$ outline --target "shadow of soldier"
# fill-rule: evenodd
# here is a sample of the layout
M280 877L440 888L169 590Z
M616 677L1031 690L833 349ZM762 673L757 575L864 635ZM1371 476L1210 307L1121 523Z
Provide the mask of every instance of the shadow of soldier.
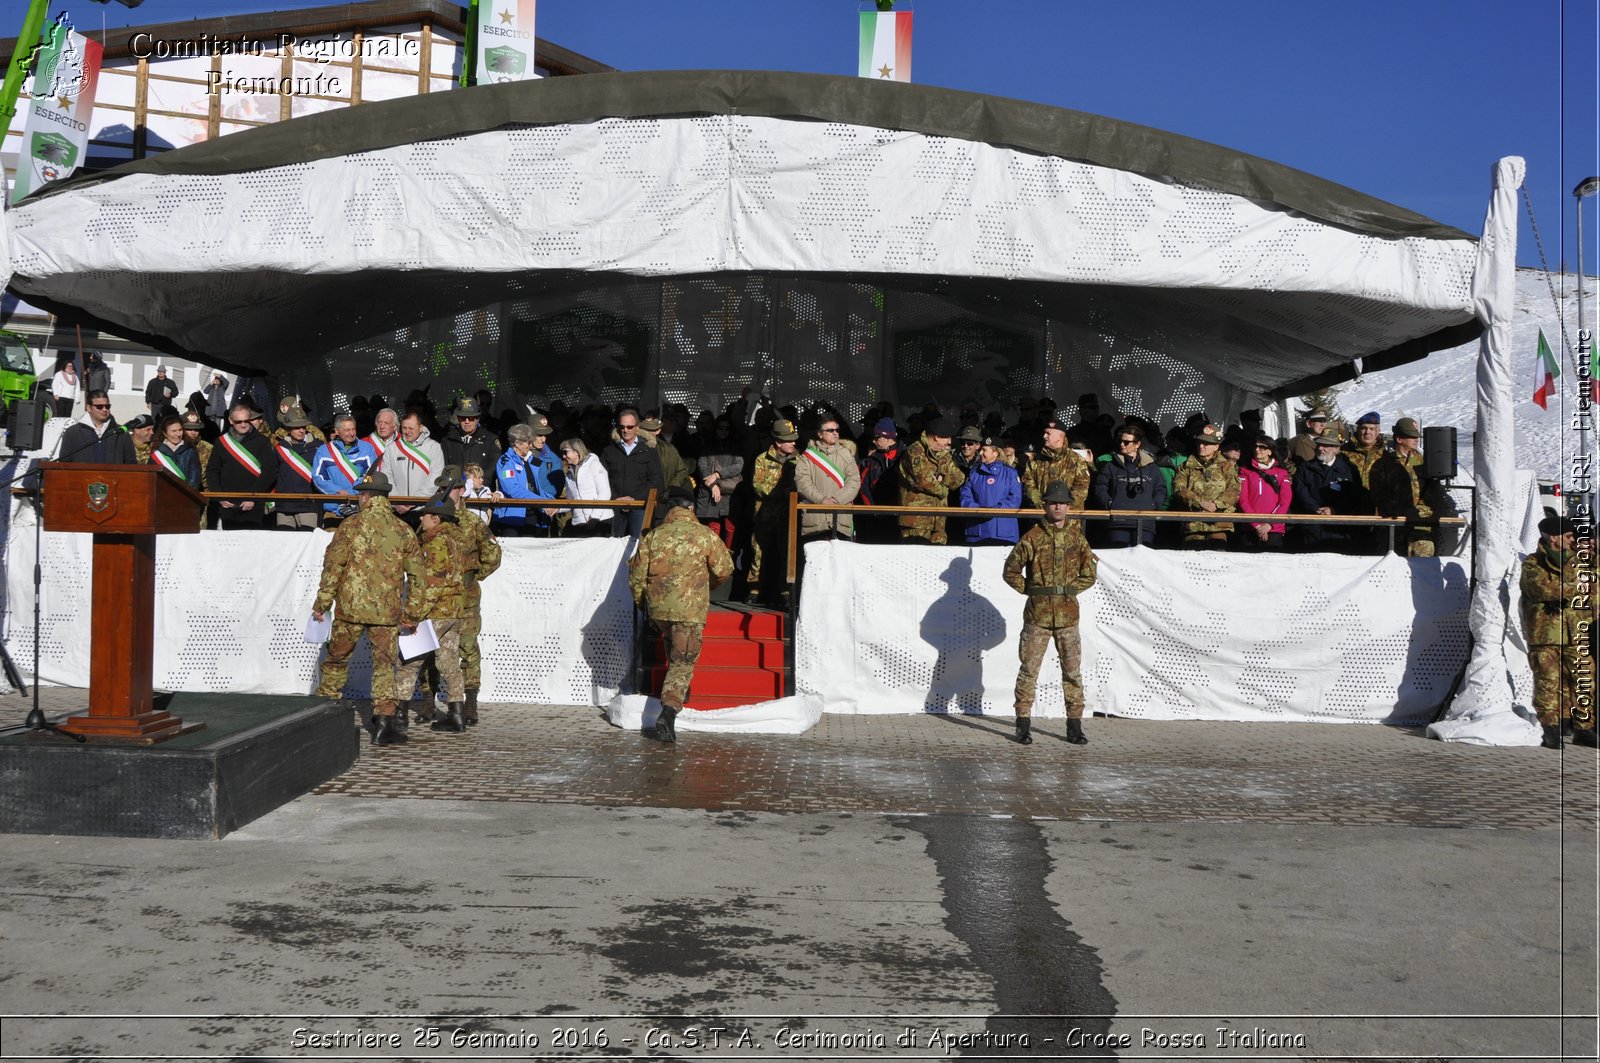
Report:
M957 712L978 716L983 711L984 689L981 655L1006 640L1005 619L991 601L972 590L973 552L969 550L966 555L955 557L938 578L947 585L945 592L929 606L920 624L920 637L937 652L925 712L943 714L950 712L952 704Z

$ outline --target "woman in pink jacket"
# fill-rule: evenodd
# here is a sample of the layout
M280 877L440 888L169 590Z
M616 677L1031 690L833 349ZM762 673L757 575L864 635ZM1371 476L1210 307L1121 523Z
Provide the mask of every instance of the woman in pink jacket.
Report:
M1290 472L1275 461L1273 440L1262 434L1255 439L1253 459L1240 462L1240 492L1239 513L1283 514L1288 512L1292 498L1292 486ZM1262 522L1237 524L1237 541L1242 550L1282 550L1285 527L1283 523Z

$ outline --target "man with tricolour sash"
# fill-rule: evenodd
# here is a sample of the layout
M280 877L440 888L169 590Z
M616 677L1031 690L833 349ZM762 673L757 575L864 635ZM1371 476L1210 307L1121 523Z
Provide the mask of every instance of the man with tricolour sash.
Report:
M356 511L355 487L367 474L378 467L379 456L368 441L358 437L356 420L352 415L344 414L335 419L333 436L317 450L312 462L312 480L317 490L330 495L352 495L350 499L325 504L323 518L324 526L335 527L342 520Z
M210 491L225 493L250 493L257 497L216 500L211 507L213 522L223 530L260 530L264 525L269 497L276 486L279 460L267 438L253 427L254 413L247 404L235 404L227 413L228 429L214 446L206 471L206 482Z
M299 406L291 406L280 418L280 435L275 435L273 450L278 459L278 472L275 490L278 495L315 494L317 489L313 481L312 464L318 449L317 441L309 438L310 421ZM318 526L319 503L313 501L275 499L272 524L280 531L312 531Z
M426 500L435 493L434 481L441 473L445 464L440 444L431 439L418 414L408 412L401 421L399 436L391 441L383 457L381 467L391 481L394 496L399 498L414 497ZM414 527L422 504L397 502L393 506L395 513Z
M841 425L837 418L826 416L818 423L815 437L794 463L794 481L797 494L802 502L828 504L853 504L860 490L861 478L853 450L841 440ZM805 512L800 517L801 554L797 561L797 577L804 564L804 544L817 540L851 537L852 519L850 514L827 514Z

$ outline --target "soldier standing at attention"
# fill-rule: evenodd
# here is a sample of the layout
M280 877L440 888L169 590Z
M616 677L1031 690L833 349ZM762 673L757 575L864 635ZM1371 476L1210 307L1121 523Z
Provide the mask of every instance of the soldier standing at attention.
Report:
M439 646L434 654L447 701L446 717L430 724L434 732L464 733L467 726L463 714L465 696L459 637L467 611L466 588L469 576L469 556L464 542L456 532L457 518L455 506L446 498L435 497L421 509L419 519L423 577L419 584L413 584L401 633L409 635L422 620L431 620ZM397 692L409 698L416 685L417 677L428 655L422 654L401 666L396 679Z
M1596 721L1592 702L1594 670L1590 639L1591 610L1584 607L1588 589L1580 590L1574 568L1575 538L1571 525L1559 516L1548 516L1539 524L1540 547L1524 560L1520 580L1523 616L1530 665L1534 678L1533 703L1543 730L1542 745L1547 748L1561 749L1563 727L1570 715L1574 745L1597 747ZM1585 700L1578 697L1580 674L1588 680Z
M460 467L447 466L436 485L446 492L458 518L453 527L467 554L466 605L459 641L465 697L462 720L470 727L478 724L478 696L481 685L481 655L479 641L482 623L480 582L497 570L502 560L502 549L486 524L465 503L465 480Z
M1068 518L1074 503L1074 491L1062 480L1050 484L1043 493L1045 520L1028 531L1009 554L1004 569L1004 582L1027 597L1019 646L1021 665L1015 691L1016 739L1023 745L1031 744L1031 715L1038 671L1049 643L1054 640L1061 663L1067 723L1066 741L1073 744L1087 744L1081 725L1085 699L1080 675L1081 647L1078 628L1080 612L1077 596L1095 583L1098 563L1087 542L1079 520Z
M1195 454L1176 471L1173 483L1173 509L1212 513L1237 513L1240 497L1240 479L1237 465L1219 454L1222 437L1216 424L1205 424L1193 435ZM1191 549L1225 549L1233 525L1220 522L1192 522L1184 525L1185 547Z
M325 553L322 576L311 615L319 622L338 603L316 695L334 700L340 697L348 675L348 661L364 631L369 640L372 663L372 744L380 746L406 742L406 736L395 729L397 642L405 583L420 590L423 579L422 552L414 532L398 518L388 503L391 484L383 473L370 473L354 488L360 495L359 511L341 523ZM413 611L423 603L424 595L415 591L403 617L412 625L422 618Z
M683 707L701 645L711 590L725 582L733 572L732 556L716 534L695 519L693 494L683 487L671 486L667 493L668 512L660 524L641 539L638 549L629 562L629 585L636 605L647 607L649 618L661 631L666 644L667 670L660 696L661 710L655 725L656 738L665 743L675 742L674 718Z

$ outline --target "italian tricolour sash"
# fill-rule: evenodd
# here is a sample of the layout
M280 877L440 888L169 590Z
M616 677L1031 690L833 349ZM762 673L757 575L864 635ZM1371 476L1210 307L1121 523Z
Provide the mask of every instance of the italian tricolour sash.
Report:
M351 463L337 444L331 444L328 449L332 460L342 475L346 477L352 486L361 481L362 475Z
M396 442L397 450L405 457L413 462L425 476L431 472L430 466L425 457L421 452L411 447L404 439L400 438Z
M308 483L313 483L312 469L307 461L294 451L279 443L274 447L281 459L285 462L302 478Z
M254 476L261 476L261 464L250 452L237 442L231 433L221 436L221 444L228 453Z
M187 478L184 472L174 459L158 447L153 453L158 461L167 471L180 480L187 482Z
M845 475L826 457L814 449L807 449L804 454L805 458L812 462L819 470L839 487L844 487L846 480Z

